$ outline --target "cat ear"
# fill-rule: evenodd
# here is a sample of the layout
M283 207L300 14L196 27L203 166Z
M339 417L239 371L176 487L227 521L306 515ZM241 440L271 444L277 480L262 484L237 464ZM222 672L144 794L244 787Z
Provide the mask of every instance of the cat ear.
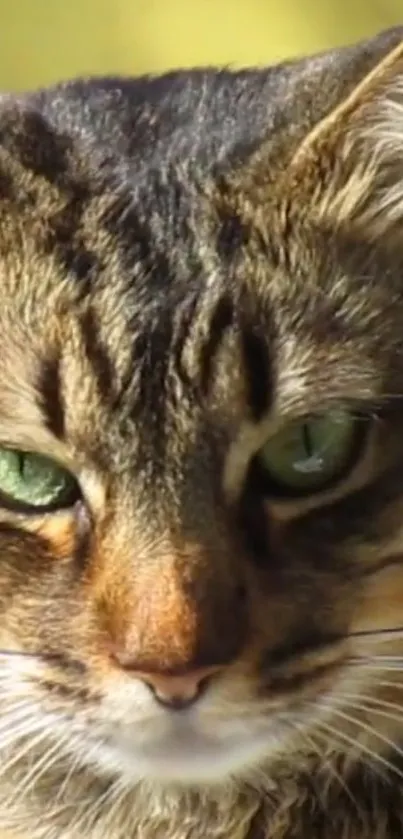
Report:
M357 223L366 225L369 234L377 235L395 224L403 221L403 41L378 64L340 105L315 127L298 148L285 176L287 183L282 185L284 193L298 197L316 218L341 226Z

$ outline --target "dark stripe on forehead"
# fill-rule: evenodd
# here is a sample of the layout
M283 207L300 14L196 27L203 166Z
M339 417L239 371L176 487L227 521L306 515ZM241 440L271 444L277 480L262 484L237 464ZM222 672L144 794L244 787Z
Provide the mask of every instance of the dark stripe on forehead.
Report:
M55 356L42 363L39 374L37 384L40 406L44 416L45 422L47 427L58 439L63 440L65 433L65 424L64 409L61 390L60 359Z
M5 167L0 170L0 200L4 201L11 200L15 200L16 194L16 185L13 178L9 172L8 173Z
M244 326L241 331L241 343L246 370L246 382L248 389L248 401L252 416L255 421L259 421L262 417L269 409L272 397L273 382L267 342L261 334L251 326Z
M125 253L131 256L135 255L138 260L148 266L152 256L151 232L145 220L139 218L139 214L133 200L131 193L127 190L122 191L104 213L102 219L102 224L106 231L116 239L117 244L124 247Z
M171 363L171 345L173 333L173 326L171 313L165 312L154 327L143 326L147 333L145 350L140 369L140 391L141 403L150 410L159 408L163 409L166 395L166 382L168 370Z
M35 185L26 191L22 174L17 194L19 202L23 205L32 202L32 213L41 224L41 237L37 239L38 249L42 249L60 263L64 274L69 274L81 281L102 268L97 254L87 247L83 235L83 215L94 194L95 186L83 175L79 176L75 170L79 155L72 138L57 132L41 114L32 109L22 110L16 106L1 112L0 125L0 145L14 157L30 175L38 178L38 185L43 179L51 188L48 197L43 190L37 194ZM0 197L16 197L10 193L11 185L2 172L0 178Z
M235 259L243 245L246 245L251 235L249 225L244 221L240 217L234 210L224 205L218 208L218 214L220 223L217 235L217 251L221 259L228 263Z
M22 166L34 174L44 178L50 183L60 186L64 184L70 168L70 158L73 142L71 138L61 134L57 134L48 121L35 109L26 107L23 111L20 106L14 105L2 111L0 125L0 144L20 160Z
M145 318L133 339L133 347L130 366L124 382L124 390L120 391L118 399L122 418L130 417L135 426L140 450L147 461L147 468L156 480L161 467L165 460L169 435L168 419L171 406L169 392L169 371L172 361L172 319L170 313L166 313L165 318L161 316L151 323ZM131 422L128 427L133 434Z
M142 330L139 334L134 336L129 357L125 369L122 373L119 387L116 391L113 401L110 406L111 412L127 415L128 411L130 412L130 406L133 401L133 386L137 385L139 380L139 371L143 362L147 349L147 336Z
M89 185L83 183L72 183L63 201L63 205L49 218L47 236L44 244L45 252L56 258L61 265L64 273L68 273L81 282L91 279L95 273L100 273L103 267L102 260L99 255L87 247L83 235L83 215L91 199L91 191Z
M143 214L144 208L140 210L136 205L130 192L125 190L114 202L104 215L102 219L102 224L105 229L113 238L117 247L119 247L120 257L129 277L133 276L134 267L137 278L143 278L147 285L145 292L150 300L152 295L167 286L172 278L172 269L167 255L161 247L169 248L169 241L158 242L156 235L150 223ZM154 205L151 211L156 212ZM160 219L162 227L164 219Z
M101 331L100 324L96 314L89 306L82 316L80 321L83 345L88 360L91 366L97 385L98 390L103 400L108 401L115 397L117 382L117 376L113 361L111 357L107 346L104 341Z

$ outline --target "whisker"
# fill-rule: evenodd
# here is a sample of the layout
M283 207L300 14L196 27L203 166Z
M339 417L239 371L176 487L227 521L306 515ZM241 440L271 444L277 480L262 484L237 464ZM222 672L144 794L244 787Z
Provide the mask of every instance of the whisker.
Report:
M15 718L11 715L7 720L3 721L3 723L0 727L0 753L9 747L9 745L16 743L26 736L35 732L43 727L43 723L38 721L34 722L30 713L25 715L21 715Z
M339 709L332 706L333 712L340 718L358 727L372 735L377 737L380 741L389 746L399 757L403 758L403 750L389 738L379 732L371 726ZM329 707L329 703L325 702L325 706ZM360 747L364 744L359 743Z
M55 805L62 802L67 791L69 786L70 782L74 776L80 765L81 761L78 751L75 757L71 761L70 765L69 770L65 776L62 783L59 787L55 800Z
M403 715L403 706L389 700L385 700L378 697L360 693L352 693L343 691L342 693L337 695L336 699L340 698L338 697L349 699L363 701L369 704L373 704L378 707L389 708L393 710L400 711Z
M1 767L0 776L4 775L9 772L12 767L22 760L29 752L34 750L39 745L48 738L48 731L43 729L43 725L38 725L37 730L39 729L40 733L37 737L33 738L29 735L28 742L25 742L26 738L26 734L24 737L24 745L16 752L18 753L12 755L9 761L8 761ZM27 732L27 736L29 734L32 732Z
M102 810L102 806L106 804L110 798L115 805L115 798L116 788L120 786L118 782L115 782L110 784L104 793L100 796L96 798L92 806L88 809L87 805L81 808L80 807L79 820L75 825L75 829L78 835L83 835L94 826L99 815ZM80 815L81 809L84 811L82 816ZM92 801L92 796L90 800Z
M382 640L387 640L391 637L395 638L397 636L403 638L403 626L396 627L388 627L379 629L369 630L359 630L352 632L346 634L345 638L350 638L369 637L375 641Z
M399 690L403 690L403 684L398 682L394 682L386 680L382 680L377 682L377 686L382 686L395 688Z
M107 818L105 822L105 828L109 825L113 826L113 822L116 813L121 809L123 800L127 794L127 789L125 784L122 779L118 779L113 788L113 803L108 813Z
M10 800L11 804L23 794L27 795L37 782L60 758L60 753L61 747L67 739L66 736L63 741L59 738L51 748L47 749L40 759L34 761L29 773L25 774L20 784L16 787Z
M374 761L380 764L390 772L392 772L403 781L403 771L399 770L395 765L382 756L373 751L369 748L343 732L337 730L331 725L321 720L318 725L324 730L326 730L334 737L336 742L343 742L351 746L354 752L360 752L366 755ZM339 712L335 708L335 714L339 716Z
M23 702L19 702L16 706L11 699L9 703L4 703L1 699L2 720L0 724L0 731L9 724L8 720L10 717L16 720L23 718L28 714L32 716L32 704L28 699ZM10 706L7 708L7 704Z
M390 655L386 654L377 654L373 655L367 654L362 656L352 657L348 660L353 664L357 664L369 662L375 662L379 661L384 662L387 664L390 663L403 664L403 656Z
M346 794L356 809L357 813L361 813L358 803L345 781L331 761L321 750L315 741L312 735L305 731L294 720L293 724L297 729L302 737L310 744L322 764L322 767L327 769L331 777L335 779Z
M28 658L36 658L40 657L42 658L46 657L46 653L34 652L27 651L21 650L21 651L10 649L1 648L0 651L0 656L13 658L17 657Z
M395 721L403 724L403 714L402 709L398 709L402 712L399 714L394 714L387 710L383 710L381 706L379 709L376 705L369 705L368 703L358 702L347 700L347 703L343 702L341 703L343 708L347 705L348 707L361 712L375 714L391 721ZM380 733L375 731L374 733L382 739Z
M376 754L368 754L362 749L358 748L354 754L354 761L360 762L365 768L369 768L371 772L376 774L381 779L383 783L391 783L390 777L386 774L382 764L378 765L377 756ZM332 749L342 750L345 761L352 759L349 754L345 752L345 743L338 735L340 734L329 724L330 731L333 732L333 740L331 743ZM324 739L326 745L329 741L329 735L328 731L320 730L316 733ZM390 771L394 771L393 763L388 767Z
M23 709L28 709L32 710L32 703L31 699L27 699L22 693L20 694L18 693L8 697L2 697L0 691L0 696L2 716L4 720L4 714L8 714L12 713L15 714ZM22 696L23 700L16 703L15 700L16 695L18 697Z
M359 666L363 670L381 672L393 672L397 673L402 672L403 674L403 665L397 666L398 665L388 664L385 665L381 664L362 663L354 666Z

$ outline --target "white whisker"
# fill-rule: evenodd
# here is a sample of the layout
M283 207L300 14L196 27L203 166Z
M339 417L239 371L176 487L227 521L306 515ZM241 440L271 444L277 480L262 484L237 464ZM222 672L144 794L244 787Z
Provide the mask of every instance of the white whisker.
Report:
M386 654L376 654L374 655L370 655L360 656L354 659L353 658L354 663L359 663L362 661L378 661L394 663L401 663L403 667L403 656L392 655Z
M403 706L389 700L385 700L376 696L360 693L352 693L344 691L337 695L336 699L340 698L350 700L355 700L362 701L370 705L372 704L377 707L387 708L403 713Z
M61 747L70 739L66 736L63 738L58 738L51 748L47 749L40 759L35 759L29 772L23 778L20 784L15 789L11 801L17 800L20 795L26 796L35 785L40 778L50 770L52 766L60 760Z
M396 682L385 680L381 680L376 682L377 686L381 686L395 688L399 690L403 690L403 683Z
M365 630L354 632L348 635L347 638L356 639L358 644L361 638L363 643L368 644L376 643L381 643L403 639L403 627L399 627L395 628L391 627L377 630Z
M123 779L118 779L112 787L111 790L111 795L113 800L113 804L108 812L107 817L105 821L105 829L109 826L113 829L113 824L116 814L122 807L122 803L124 799L127 792L126 786L122 780Z
M71 762L68 771L59 787L55 800L55 804L61 804L68 789L70 783L74 775L79 767L81 762L80 757L79 751L78 750L74 758L70 757Z
M342 702L340 703L343 708L347 707L365 713L371 713L389 720L403 724L403 713L398 714L379 708L375 705L370 705L367 703L350 701L352 700L347 700L347 702ZM374 729L374 733L381 739L383 739L382 735Z
M371 669L380 672L387 672L402 673L403 675L403 668L400 666L386 665L379 664L372 666L371 665ZM370 668L368 665L368 668L364 668L369 670Z
M329 757L326 756L316 743L312 735L303 730L302 727L294 722L293 725L295 725L300 734L311 746L321 762L323 767L327 770L330 776L333 777L344 791L353 804L357 811L360 812L358 804L347 784L331 761Z
M0 737L0 753L6 751L11 746L16 745L19 741L24 740L29 736L30 737L37 732L43 730L43 724L39 721L33 723L31 717L17 725L13 725L13 720L8 721L8 725L5 725L3 729L8 735Z
M382 756L372 750L368 747L348 735L344 732L337 730L331 725L321 720L319 726L321 729L326 730L334 737L336 742L343 743L349 745L353 752L366 754L372 761L380 764L390 772L392 772L403 781L403 771L399 770L395 765ZM336 709L334 714L339 715L339 713ZM359 725L359 721L354 721Z
M336 712L339 717L340 717L366 731L372 735L375 736L392 749L401 757L403 758L403 749L399 747L396 743L385 735L382 734L368 724L348 714L344 711L340 711L338 708Z
M75 832L79 835L85 835L86 831L92 828L102 808L111 798L114 803L114 798L118 784L115 782L108 787L107 789L100 797L96 797L94 802L91 796L91 801L93 801L92 807L88 808L85 801L84 806L80 807L79 819L75 825ZM81 810L85 811L81 817Z

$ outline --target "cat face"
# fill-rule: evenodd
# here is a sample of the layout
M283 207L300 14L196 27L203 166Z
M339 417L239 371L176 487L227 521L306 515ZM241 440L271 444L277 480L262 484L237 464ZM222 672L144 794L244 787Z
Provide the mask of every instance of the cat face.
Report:
M277 761L320 748L347 755L354 746L382 756L399 723L385 709L402 705L399 672L403 633L401 380L403 371L401 327L403 320L400 169L402 47L398 48L306 137L274 180L265 178L265 147L233 171L203 177L189 162L141 171L134 187L118 165L71 135L52 132L48 121L26 104L3 103L0 158L0 244L2 293L0 343L0 751L5 790L23 782L27 790L78 776L112 779L130 788L144 780L165 785L213 785L260 770L273 773Z

